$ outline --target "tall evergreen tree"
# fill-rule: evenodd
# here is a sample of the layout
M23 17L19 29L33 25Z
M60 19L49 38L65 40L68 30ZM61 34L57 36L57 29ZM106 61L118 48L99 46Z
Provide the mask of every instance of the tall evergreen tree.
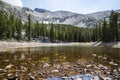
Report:
M7 28L8 26L7 31L7 38L12 39L12 28L11 24L12 24L10 20L8 20L7 23Z
M109 41L108 37L108 35L109 37L108 32L109 34L107 24L106 20L103 21L102 34L102 41L104 42L108 42Z
M50 41L53 42L54 38L54 32L53 23L51 23L51 24L50 28L51 26L50 31Z
M7 25L8 17L6 12L4 11L0 11L0 38L3 39L7 39Z
M109 23L110 27L111 37L111 41L114 41L119 40L118 37L118 29L117 25L118 17L118 13L114 11L112 11L110 17L109 16L110 20Z
M31 19L31 15L29 13L28 20L28 40L31 41L32 37L32 27L31 22L32 24Z
M12 23L10 24L12 29L12 36L14 39L15 35L16 29L15 23L15 19L14 15L10 15L9 21Z
M19 28L18 33L18 39L21 40L22 40L22 23L21 19L19 19L18 24L18 30Z
M118 23L118 38L120 41L120 14L119 12Z

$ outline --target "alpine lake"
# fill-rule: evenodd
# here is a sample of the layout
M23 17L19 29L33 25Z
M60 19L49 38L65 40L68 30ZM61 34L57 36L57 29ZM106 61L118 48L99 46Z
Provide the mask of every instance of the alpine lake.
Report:
M63 77L63 78L75 75L83 74L82 75L86 74L97 75L102 78L101 79L106 77L110 77L111 79L112 80L119 80L120 78L120 50L119 48L101 47L95 47L77 46L60 46L56 47L44 47L32 48L28 48L12 49L8 51L1 51L0 54L0 80L8 80L13 78L13 79L14 80L14 78L19 78L18 80L43 80L48 78L52 76L57 77Z

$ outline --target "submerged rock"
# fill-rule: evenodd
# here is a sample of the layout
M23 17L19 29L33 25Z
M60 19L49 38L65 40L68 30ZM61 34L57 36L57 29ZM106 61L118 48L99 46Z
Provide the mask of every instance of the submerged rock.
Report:
M60 71L56 69L57 70L53 70L50 72L55 73L59 72Z
M106 77L102 79L106 80L113 80L113 79L109 77Z
M9 62L9 58L8 60L4 60L4 62Z
M0 72L5 73L8 71L5 69L1 69L0 67Z
M9 69L13 67L15 65L9 64L11 65L7 65L5 68L5 69Z
M14 74L10 73L6 76L10 77L13 76L13 75Z
M68 77L62 77L62 79L66 80Z
M36 79L32 76L29 76L30 80L34 80Z
M111 65L115 63L113 62L109 62L110 65L111 63Z
M92 56L96 57L97 55L96 54L92 54Z
M117 72L117 69L114 69L113 72Z
M110 65L117 66L118 64L111 61L112 62L109 62Z
M107 67L100 64L99 63L98 67L104 70L104 69L107 70L108 68Z
M22 72L26 72L27 70L27 68L23 66L20 66Z
M118 64L116 63L114 63L113 66L118 66Z
M104 57L102 58L106 60L107 58L108 57Z
M18 77L8 77L7 80L19 80Z
M93 66L90 64L85 66L88 68Z
M51 66L48 64L48 63L44 63L43 68Z
M98 58L102 58L104 56L101 55L99 56L98 57Z

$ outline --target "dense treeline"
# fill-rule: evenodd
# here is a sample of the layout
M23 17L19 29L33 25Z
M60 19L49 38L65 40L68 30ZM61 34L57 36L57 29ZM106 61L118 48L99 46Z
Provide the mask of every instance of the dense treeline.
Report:
M120 14L114 11L111 11L111 13L109 17L109 20L108 21L104 19L104 21L103 21L95 28L96 34L96 40L94 41L98 41L99 39L99 41L108 42L112 42L119 41L120 39Z
M6 12L2 11L0 11L0 39L2 40L6 40L10 39L9 40L13 39L18 40L26 40L30 41L34 39L35 38L39 38L37 37L42 36L43 41L45 38L46 40L46 36L51 42L61 41L68 42L83 42L83 41L85 42L92 41L93 32L92 30L94 29L80 28L73 26L69 25L53 24L54 23L47 24L36 22L37 23L32 23L30 14L28 17L28 22L23 23L21 19L15 18L14 15L12 15L8 16Z
M62 42L60 41L67 42L82 42L99 41L107 42L114 41L119 41L120 39L120 35L119 37L120 31L120 22L119 24L120 19L119 14L113 11L111 13L109 22L105 20L98 23L95 28L81 28L69 25L58 24L54 24L52 23L48 24L40 23L37 21L34 23L32 23L31 17L29 14L28 18L28 22L22 22L22 20L14 17L14 15L9 15L4 11L0 11L0 40L25 40L30 41L35 39L36 38L42 37L42 39L43 41L47 39L51 41L52 42Z

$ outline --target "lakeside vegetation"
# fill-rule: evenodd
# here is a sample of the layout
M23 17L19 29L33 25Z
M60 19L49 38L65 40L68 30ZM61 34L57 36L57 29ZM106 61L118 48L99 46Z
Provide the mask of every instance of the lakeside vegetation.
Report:
M44 24L44 22L40 23L37 20L34 24L31 19L31 15L28 16L28 22L24 22L19 18L17 18L13 15L9 15L4 11L0 11L0 40L12 40L12 39L20 41L21 40L25 40L30 41L35 39L36 38L42 37L42 40L49 39L51 43L52 42L89 42L93 41L93 42L97 41L108 42L115 42L120 40L120 14L116 12L112 11L111 10L111 14L109 18L109 21L104 20L97 23L95 28L84 28L76 27L71 25L57 24L52 23L48 24Z

